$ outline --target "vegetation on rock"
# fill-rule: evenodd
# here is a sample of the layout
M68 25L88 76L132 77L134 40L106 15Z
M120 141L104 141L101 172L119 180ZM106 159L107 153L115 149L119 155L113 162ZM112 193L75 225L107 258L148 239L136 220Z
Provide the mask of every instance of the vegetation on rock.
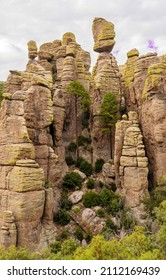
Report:
M58 224L63 226L68 224L70 221L70 217L68 213L65 209L61 209L61 207L58 212L55 214L54 215L54 219L53 217L54 222Z
M84 172L86 176L90 176L92 174L93 170L92 164L88 162L85 160L83 161L82 161L79 168L81 172L82 170L83 174Z
M102 171L103 164L106 162L101 158L100 158L96 160L95 165L95 172L98 173Z
M113 145L112 140L112 129L117 121L119 117L118 113L119 111L119 106L117 98L115 94L111 92L109 92L105 94L103 100L101 104L100 113L100 118L102 126L103 131L111 133L110 134L110 154L111 158L113 157L113 153L112 146Z
M76 188L80 189L82 185L82 179L80 175L76 172L70 172L66 174L63 179L62 186L66 188L72 189L76 189Z
M77 159L79 156L78 132L77 121L78 109L79 103L83 112L85 112L89 110L90 100L90 96L89 94L84 87L79 81L72 81L67 87L68 92L73 95L74 95L75 105L75 134L77 150Z
M87 188L89 189L93 189L95 186L95 180L93 178L89 178L87 182Z

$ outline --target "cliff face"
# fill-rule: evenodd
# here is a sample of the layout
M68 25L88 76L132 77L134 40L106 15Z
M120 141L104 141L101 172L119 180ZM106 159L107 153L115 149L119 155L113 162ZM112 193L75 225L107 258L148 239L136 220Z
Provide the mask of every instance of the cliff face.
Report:
M155 186L164 188L165 184L165 179L166 167L165 162L166 158L165 143L165 125L166 117L165 112L166 112L165 81L165 69L166 65L165 56L158 57L156 53L150 53L146 55L138 57L134 65L135 69L132 72L132 81L128 84L126 89L128 93L127 102L128 106L133 108L137 111L139 116L139 120L142 130L144 138L144 142L149 163L150 174L150 183ZM126 66L126 73L127 71L127 64Z
M92 131L92 137L93 155L94 161L98 158L102 158L106 161L109 161L111 156L110 147L110 141L111 141L109 133L104 133L102 130L102 125L99 118L101 104L103 100L104 95L109 92L113 92L117 97L120 104L121 94L121 75L115 58L110 52L113 48L115 43L114 38L115 37L114 26L113 24L105 20L100 18L95 18L93 24L94 50L94 51L99 52L99 55L96 64L93 69L92 76L93 81L92 98L92 116L93 120ZM112 137L114 138L114 133Z
M0 244L7 247L13 244L17 246L26 246L33 250L47 246L57 235L58 229L53 220L53 216L58 210L60 206L61 186L62 178L70 169L66 162L65 158L72 154L75 160L76 155L67 148L73 143L77 143L77 136L87 140L88 144L79 146L79 155L94 165L97 159L101 159L105 161L102 172L97 178L105 183L116 183L117 192L124 197L124 204L132 209L133 214L140 224L145 223L146 214L142 200L149 195L148 190L155 187L160 191L164 192L166 187L166 92L165 84L166 74L166 57L151 53L141 57L135 48L127 53L128 58L122 75L115 59L111 52L115 43L114 39L115 35L113 24L101 18L95 18L93 24L94 50L99 53L98 59L91 75L89 71L91 61L89 53L83 50L76 40L75 35L69 32L64 34L61 40L45 43L38 48L34 41L28 42L28 62L25 71L12 70L7 80L0 111ZM120 108L122 101L126 103L126 114L121 117L114 128L111 136L103 131L101 122L99 118L101 105L104 97L107 92L113 92L116 96ZM73 214L73 220L82 227L89 227L95 235L103 229L104 221L95 215L97 210L85 208L79 215ZM78 80L90 94L91 100L89 116L85 116L80 104L80 99L76 105L74 96L69 93L66 87L73 80ZM75 205L82 200L83 192L79 191L69 195ZM111 159L110 148L110 141L112 144L113 154Z

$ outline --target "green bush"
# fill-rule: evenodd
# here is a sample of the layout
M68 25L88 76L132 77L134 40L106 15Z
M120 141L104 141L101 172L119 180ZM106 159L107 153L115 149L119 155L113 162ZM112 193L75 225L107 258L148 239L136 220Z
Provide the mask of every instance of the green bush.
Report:
M0 260L33 260L38 259L38 255L39 254L30 252L27 248L18 248L13 245L11 245L11 246L7 248L3 247L0 247Z
M120 197L116 196L110 201L110 202L107 208L108 213L114 215L122 209L122 201Z
M81 134L78 138L78 145L81 146L85 146L91 143L91 139L86 137L82 135Z
M99 208L96 212L96 215L101 218L105 216L105 211L104 210L100 208L100 210Z
M111 219L107 219L106 222L106 227L114 231L118 230L117 229L117 227Z
M56 223L63 226L68 224L70 221L70 217L68 213L65 209L59 209L59 211L55 214L53 219L55 223Z
M124 208L123 212L122 213L121 219L121 223L125 230L133 230L135 225L136 225L136 222L134 218L128 208Z
M56 240L54 243L50 244L51 252L52 253L56 254L57 253L61 250L61 242Z
M68 151L72 152L76 151L77 146L76 143L72 142L68 145Z
M77 242L75 240L71 239L68 239L64 241L61 246L61 253L63 256L73 254L71 253L75 253L74 252L78 246Z
M61 232L56 239L58 241L62 241L67 239L67 237L68 239L70 234L69 231L65 230Z
M111 190L105 188L101 190L99 194L100 200L100 205L106 209L107 213L114 215L115 214L122 208L122 200L120 196L116 194Z
M80 241L82 241L84 237L82 229L79 227L78 226L74 234L76 238Z
M75 189L77 187L79 189L81 188L82 184L82 179L80 175L78 173L74 172L70 172L66 174L63 179L62 186L68 188L73 189L71 188Z
M75 164L75 160L70 156L66 156L65 160L68 166L70 166L74 164Z
M83 161L84 163L85 159L82 157L78 157L76 161L76 167L78 167L78 169Z
M85 239L88 244L91 242L92 238L93 237L91 232L89 231L88 231L85 236Z
M83 203L86 208L90 208L96 206L100 204L100 198L98 194L95 192L90 191L86 192L83 196Z
M79 206L74 206L72 209L74 213L78 214L78 212L79 214L81 210Z
M95 183L94 179L90 178L89 177L87 184L87 188L89 189L93 189L95 185Z
M92 174L93 170L92 164L84 160L85 161L81 161L83 162L81 163L79 168L81 172L82 170L83 174L84 172L86 176L90 176Z
M112 191L108 190L105 188L101 190L99 195L100 199L100 203L102 207L104 207L108 206L111 201L111 200L114 196L114 193Z
M98 173L102 171L103 164L106 162L101 158L100 158L96 160L95 165L95 172Z
M110 185L110 189L114 192L116 192L117 188L115 183L111 183Z
M101 181L98 181L97 184L101 189L104 185L105 184Z
M60 206L62 209L71 210L71 209L73 205L72 201L68 199L68 195L67 192L63 191L62 191L61 195Z

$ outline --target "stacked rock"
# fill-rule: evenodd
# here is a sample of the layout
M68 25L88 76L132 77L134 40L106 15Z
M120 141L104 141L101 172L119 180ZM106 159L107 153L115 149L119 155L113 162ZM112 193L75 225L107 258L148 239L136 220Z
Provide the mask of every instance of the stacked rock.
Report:
M106 162L110 160L110 153L108 153L110 146L110 137L102 132L101 122L99 120L98 116L100 113L100 109L103 98L105 94L111 92L115 94L120 104L121 80L121 76L115 57L110 53L115 45L114 36L115 38L114 24L105 20L101 18L95 18L93 22L93 27L94 47L94 51L98 52L99 54L95 67L94 66L92 76L93 80L92 103L93 104L92 113L93 118L92 131L93 137L92 141L93 149L93 155L94 161L98 158L103 158ZM112 142L114 142L114 134L112 134Z
M140 224L144 220L143 207L142 200L147 196L148 192L148 159L145 154L145 147L143 143L143 137L139 125L138 117L137 112L131 111L127 114L129 115L129 120L124 122L126 122L125 126L121 126L121 132L119 129L119 123L117 123L116 139L121 138L115 145L116 145L115 151L116 155L116 171L117 185L119 186L119 190L122 195L124 195L126 205L131 207L133 211L135 216ZM118 158L120 163L118 163ZM120 147L116 146L120 145Z

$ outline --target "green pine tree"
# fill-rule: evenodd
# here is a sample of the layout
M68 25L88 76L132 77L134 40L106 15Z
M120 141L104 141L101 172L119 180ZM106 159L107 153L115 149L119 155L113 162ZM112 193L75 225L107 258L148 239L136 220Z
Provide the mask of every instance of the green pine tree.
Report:
M105 94L101 105L100 112L100 118L102 125L102 130L110 133L110 155L112 159L113 157L113 144L112 139L113 135L113 129L119 117L119 113L118 115L119 110L119 106L117 98L115 94L111 92L109 92Z
M76 148L77 155L76 155L78 159L79 155L78 140L78 133L77 120L78 108L78 104L80 104L83 111L83 112L87 112L89 110L90 100L90 96L89 94L84 87L79 81L72 81L67 87L68 92L73 95L74 95L75 105L75 134L77 149Z

